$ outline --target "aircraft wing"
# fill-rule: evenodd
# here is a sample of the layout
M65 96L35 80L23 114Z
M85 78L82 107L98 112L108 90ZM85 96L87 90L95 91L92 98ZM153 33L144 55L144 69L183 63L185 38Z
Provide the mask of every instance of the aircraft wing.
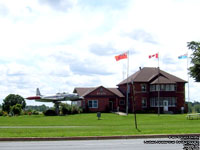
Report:
M25 99L32 100L38 100L42 98L39 96L30 96L32 97L28 97Z
M83 98L77 95L73 94L67 94L69 95L65 95L64 98L66 100L82 100Z

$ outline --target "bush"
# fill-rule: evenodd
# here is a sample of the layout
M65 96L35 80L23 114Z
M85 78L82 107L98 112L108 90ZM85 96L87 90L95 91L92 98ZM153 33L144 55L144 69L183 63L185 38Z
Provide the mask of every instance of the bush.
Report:
M23 113L23 115L31 115L32 113L32 111L30 110L24 110Z
M20 115L22 110L22 105L21 104L17 104L11 107L11 112L15 115Z
M3 116L8 116L8 113L5 111L3 111Z
M32 115L39 115L39 112L35 110L32 112Z
M75 105L72 105L72 106L68 104L64 104L62 103L60 104L61 108L61 111L62 115L71 114L78 114L82 112L82 109Z
M82 109L77 106L73 105L75 106L71 106L71 114L80 114L82 111Z
M61 111L62 115L71 114L71 106L69 104L65 104L61 103L60 105L61 107Z
M4 111L0 110L0 116L3 116L3 112Z
M50 109L48 110L44 112L43 112L45 116L56 116L57 114L55 110Z

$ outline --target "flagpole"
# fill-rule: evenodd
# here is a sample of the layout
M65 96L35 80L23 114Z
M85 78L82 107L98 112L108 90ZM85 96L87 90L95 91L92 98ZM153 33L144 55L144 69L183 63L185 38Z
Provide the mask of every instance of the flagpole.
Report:
M128 116L128 95L129 89L128 82L129 68L129 51L127 51L127 58L128 56L127 61L127 87L126 100L126 113Z
M160 58L159 53L158 51L158 117L160 114L160 90L159 77L160 72L159 63L159 56Z
M188 84L188 113L189 111L189 106L190 98L189 85L189 66L188 68L189 64L189 60L188 53L187 51L187 70Z

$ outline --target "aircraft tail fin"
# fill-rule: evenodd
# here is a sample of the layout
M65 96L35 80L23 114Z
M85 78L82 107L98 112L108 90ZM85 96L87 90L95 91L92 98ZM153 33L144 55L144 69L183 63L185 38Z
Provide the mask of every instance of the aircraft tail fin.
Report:
M41 94L39 88L37 88L36 91L36 96L41 96Z

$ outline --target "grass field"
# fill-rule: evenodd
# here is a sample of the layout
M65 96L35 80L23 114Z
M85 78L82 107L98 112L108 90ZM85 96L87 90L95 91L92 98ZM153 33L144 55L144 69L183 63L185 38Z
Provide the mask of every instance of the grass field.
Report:
M81 136L101 136L124 135L149 134L166 134L189 133L200 133L200 120L187 120L185 115L161 115L159 116L155 114L137 114L138 128L140 130L136 130L134 124L134 115L130 114L127 116L120 116L115 114L107 113L102 114L101 120L98 120L95 113L90 114L83 114L63 116L58 116L46 117L41 115L35 116L28 116L6 117L0 117L0 137L58 137Z

